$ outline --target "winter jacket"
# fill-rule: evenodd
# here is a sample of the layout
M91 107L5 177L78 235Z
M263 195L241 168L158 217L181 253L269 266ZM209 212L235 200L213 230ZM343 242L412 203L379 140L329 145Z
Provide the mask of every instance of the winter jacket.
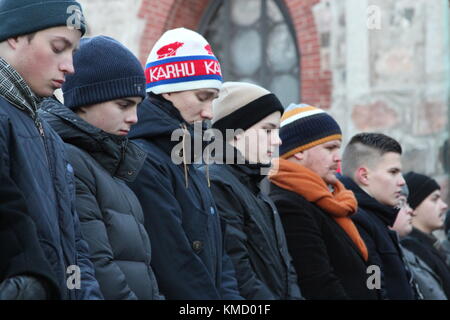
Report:
M358 212L352 218L365 242L369 252L369 265L379 266L381 273L381 287L384 298L395 300L412 300L418 298L415 289L415 284L411 274L404 262L404 258L400 247L397 233L387 228L393 225L399 210L383 205L370 196L348 177L342 176L340 179L346 188L354 192L358 202Z
M405 248L406 247L401 246L405 259L409 266L414 278L418 284L419 288L424 300L448 300L443 290L441 281L438 275L421 259L412 252Z
M360 251L344 230L335 221L329 214L315 204L308 201L301 195L289 190L283 189L272 183L270 195L277 207L285 230L289 251L293 259L298 278L298 282L303 294L306 299L321 300L339 299L337 300L356 299L371 300L378 299L379 295L376 289L368 289L367 282L369 275L367 271L367 266Z
M0 58L0 135L0 154L2 174L9 176L21 191L25 200L28 214L35 223L40 244L57 280L63 299L98 299L102 298L97 281L94 276L94 269L89 257L87 244L82 238L79 225L79 220L75 207L75 186L72 166L68 163L63 142L50 126L36 114L37 102L21 77ZM78 280L78 273L70 270L80 271Z
M402 240L402 245L420 258L435 272L442 282L442 286L446 296L450 298L450 268L446 265L445 258L434 246L437 240L431 235L426 234L415 228L413 228L412 232Z
M158 287L151 265L151 248L149 238L143 224L144 220L142 209L137 198L131 189L124 183L133 181L139 173L146 156L145 152L125 137L111 135L81 119L77 114L54 99L48 99L43 102L40 113L66 143L69 160L74 169L76 184L76 204L81 223L81 231L90 248L91 259L94 263L96 276L105 299L159 299Z
M448 267L450 268L450 241L448 238L444 238L446 239L440 240L436 243L435 244L436 249L445 257L445 261Z
M240 299L232 263L224 251L222 231L218 213L204 174L192 164L183 163L175 164L171 157L172 150L182 142L171 140L172 132L185 126L189 133L184 136L186 144L194 145L193 127L184 122L179 112L172 104L159 96L151 94L140 106L138 110L139 122L132 128L129 137L138 143L148 154L143 167L136 180L129 184L138 197L143 207L146 228L154 248L152 263L161 292L169 299ZM188 152L182 148L181 152Z
M209 171L211 182L211 190L219 212L227 226L225 238L226 251L232 260L235 268L240 294L247 299L267 300L272 299L301 299L296 274L288 251L284 231L276 207L268 196L262 193L259 187L259 183L265 176L260 174L261 166L257 165L244 164L240 165L216 164L209 167Z
M26 203L20 191L10 177L0 171L1 176L0 193L0 300L23 299L56 299L60 297L60 294L57 280L47 259L39 243L39 240L34 222L27 213Z

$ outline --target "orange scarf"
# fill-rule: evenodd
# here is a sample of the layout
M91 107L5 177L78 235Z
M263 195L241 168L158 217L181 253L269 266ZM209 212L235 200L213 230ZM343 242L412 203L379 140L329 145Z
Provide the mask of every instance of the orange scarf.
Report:
M315 173L303 166L281 158L275 161L273 168L269 175L270 181L280 187L294 192L302 196L308 201L314 203L330 215L347 234L360 250L365 261L368 261L368 250L356 227L350 217L357 209L357 202L353 192L346 189L342 183L338 181L333 185L334 191L330 192L324 180Z

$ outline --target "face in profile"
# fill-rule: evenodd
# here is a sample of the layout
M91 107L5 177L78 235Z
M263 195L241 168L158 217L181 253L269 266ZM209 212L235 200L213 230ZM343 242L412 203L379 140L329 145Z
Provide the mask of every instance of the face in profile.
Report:
M400 209L394 224L392 228L394 230L398 233L400 237L405 237L411 232L413 227L412 222L414 212L409 205L405 196L402 194L398 200L399 201L398 205Z
M279 128L281 116L281 112L277 111L269 115L242 133L236 136L234 142L235 146L250 163L270 164L273 157L278 152L277 148L282 144L279 134Z
M179 110L181 115L186 122L192 124L198 121L211 120L213 116L212 111L212 101L218 97L219 90L215 89L199 89L195 90L191 90L168 93L163 93L162 96L169 101Z
M14 57L11 63L27 83L35 94L42 97L52 96L55 90L61 88L65 80L65 75L74 73L73 58L73 54L78 46L81 35L80 31L62 26L42 30L36 33L32 37L22 36L8 40L9 45L14 49Z
M393 207L397 206L402 191L402 187L406 184L401 172L402 168L400 153L388 152L381 157L380 157L378 162L371 168L366 168L365 183L365 187L369 194L379 202L385 205Z
M137 115L137 106L142 101L142 97L126 97L89 106L80 107L77 111L78 115L87 122L96 127L99 128L108 133L116 135L125 136L129 133L132 125L136 124L138 120Z
M328 184L335 184L337 180L336 173L338 169L341 158L340 152L341 144L341 140L334 140L315 146L300 153L294 157L301 156L300 164L313 171L317 174Z
M441 190L436 190L432 193L419 204L414 211L413 226L426 233L430 233L435 230L443 228L445 219L445 215L448 207L446 203L441 199Z

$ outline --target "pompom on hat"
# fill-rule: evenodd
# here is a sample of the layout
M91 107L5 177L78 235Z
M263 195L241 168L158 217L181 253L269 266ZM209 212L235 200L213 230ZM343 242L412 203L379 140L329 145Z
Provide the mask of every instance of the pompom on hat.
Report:
M216 89L220 90L222 83L222 75L220 65L209 44L203 36L191 30L184 28L179 28L166 31L156 43L151 51L147 61L145 69L146 82L146 91L156 94L208 88Z

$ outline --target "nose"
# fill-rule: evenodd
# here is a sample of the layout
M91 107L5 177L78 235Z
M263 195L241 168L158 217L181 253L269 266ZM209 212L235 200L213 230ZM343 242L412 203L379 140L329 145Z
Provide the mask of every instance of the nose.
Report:
M137 112L137 108L135 107L133 108L131 108L127 114L125 120L125 122L131 125L133 125L137 123L138 121Z
M75 72L73 62L73 58L72 54L68 54L61 63L60 66L60 71L61 71L65 74L72 74Z
M398 184L399 186L403 186L407 183L406 182L402 174L399 175L400 178Z
M338 149L335 153L334 157L334 161L337 162L341 162L342 158L341 160L341 156L340 149Z
M279 129L274 129L272 132L272 137L271 139L272 145L277 146L278 146L282 145L282 141L279 135Z
M208 102L204 108L202 110L200 114L202 120L212 120L213 116L212 109L212 102Z

